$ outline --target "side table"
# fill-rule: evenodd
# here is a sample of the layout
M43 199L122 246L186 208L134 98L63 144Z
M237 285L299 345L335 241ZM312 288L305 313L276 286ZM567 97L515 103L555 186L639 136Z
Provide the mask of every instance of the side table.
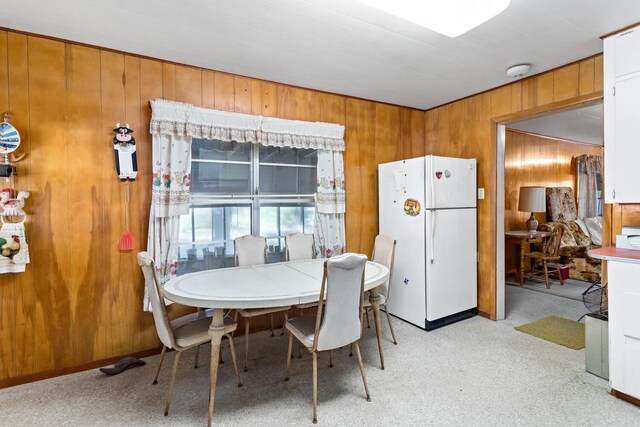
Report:
M519 271L519 282L521 287L523 285L524 277L525 249L530 247L531 243L541 243L552 233L548 232L541 232L539 231L531 232L524 230L514 230L505 232L505 236L508 242L511 242L519 245L520 266Z

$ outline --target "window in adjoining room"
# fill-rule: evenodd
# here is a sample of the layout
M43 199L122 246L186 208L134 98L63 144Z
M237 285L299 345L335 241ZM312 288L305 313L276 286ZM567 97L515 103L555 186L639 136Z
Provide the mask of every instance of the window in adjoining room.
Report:
M233 266L233 239L246 234L260 235L267 238L269 262L284 261L284 236L296 232L313 233L315 213L314 194L316 190L317 150L266 146L259 144L240 143L193 139L192 144L191 202L189 214L181 216L180 227L178 275L189 272Z

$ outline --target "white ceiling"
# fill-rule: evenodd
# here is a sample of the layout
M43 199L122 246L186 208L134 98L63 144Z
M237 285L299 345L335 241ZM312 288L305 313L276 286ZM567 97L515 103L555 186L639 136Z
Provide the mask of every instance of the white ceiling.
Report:
M508 125L508 129L514 129L541 135L573 141L599 145L603 145L603 106L601 101L597 104L579 108L575 108L533 118Z
M532 63L532 73L538 73L601 52L602 44L599 36L640 21L640 0L511 0L511 5L494 19L457 38L449 38L368 7L353 0L180 0L22 0L4 2L0 14L1 26L262 79L423 109L432 107L507 83L505 71L509 66L523 62Z

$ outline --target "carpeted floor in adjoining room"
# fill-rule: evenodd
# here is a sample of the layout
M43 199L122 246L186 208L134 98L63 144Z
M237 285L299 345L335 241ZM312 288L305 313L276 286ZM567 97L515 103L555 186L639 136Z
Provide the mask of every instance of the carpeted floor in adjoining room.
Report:
M356 359L347 357L348 348L336 353L334 369L328 368L328 354L319 357L319 398L318 425L379 425L570 426L640 426L640 408L609 396L607 382L584 371L584 350L572 350L514 330L515 326L550 315L557 315L576 320L586 311L580 302L507 286L507 321L495 322L478 316L432 332L425 332L394 318L399 345L394 347L384 324L386 370L380 370L374 330L365 330L362 346L372 403L366 402ZM182 357L169 416L163 417L163 405L174 354L167 355L158 385L150 385L159 357L146 358L148 365L109 378L95 370L11 388L0 390L0 425L59 426L105 426L206 425L209 370L207 360L209 351L206 347L201 354L202 365L194 371L192 351ZM258 425L289 426L311 425L311 359L309 355L294 359L290 381L283 381L286 352L286 337L269 337L268 331L252 335L250 371L242 374L244 387L236 387L227 343L223 344L224 364L220 366L214 420L215 425L240 426ZM242 339L236 339L238 349L242 350Z
M564 285L560 284L559 280L554 279L550 279L550 288L547 289L544 279L525 277L521 288L571 299L578 301L582 301L582 293L586 291L593 283L572 279L568 279L564 280ZM505 282L507 285L520 287L519 281L518 277L508 276Z

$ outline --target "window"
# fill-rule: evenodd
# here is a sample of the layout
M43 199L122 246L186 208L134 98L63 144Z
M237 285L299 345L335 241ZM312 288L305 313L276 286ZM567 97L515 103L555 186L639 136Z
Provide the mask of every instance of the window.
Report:
M284 261L284 236L296 232L313 233L315 210L313 195L316 191L317 150L282 147L269 147L258 144L240 143L193 139L192 143L191 206L189 214L180 217L179 259L178 274L216 268L233 266L233 239L246 234L262 235L267 238L269 262Z

